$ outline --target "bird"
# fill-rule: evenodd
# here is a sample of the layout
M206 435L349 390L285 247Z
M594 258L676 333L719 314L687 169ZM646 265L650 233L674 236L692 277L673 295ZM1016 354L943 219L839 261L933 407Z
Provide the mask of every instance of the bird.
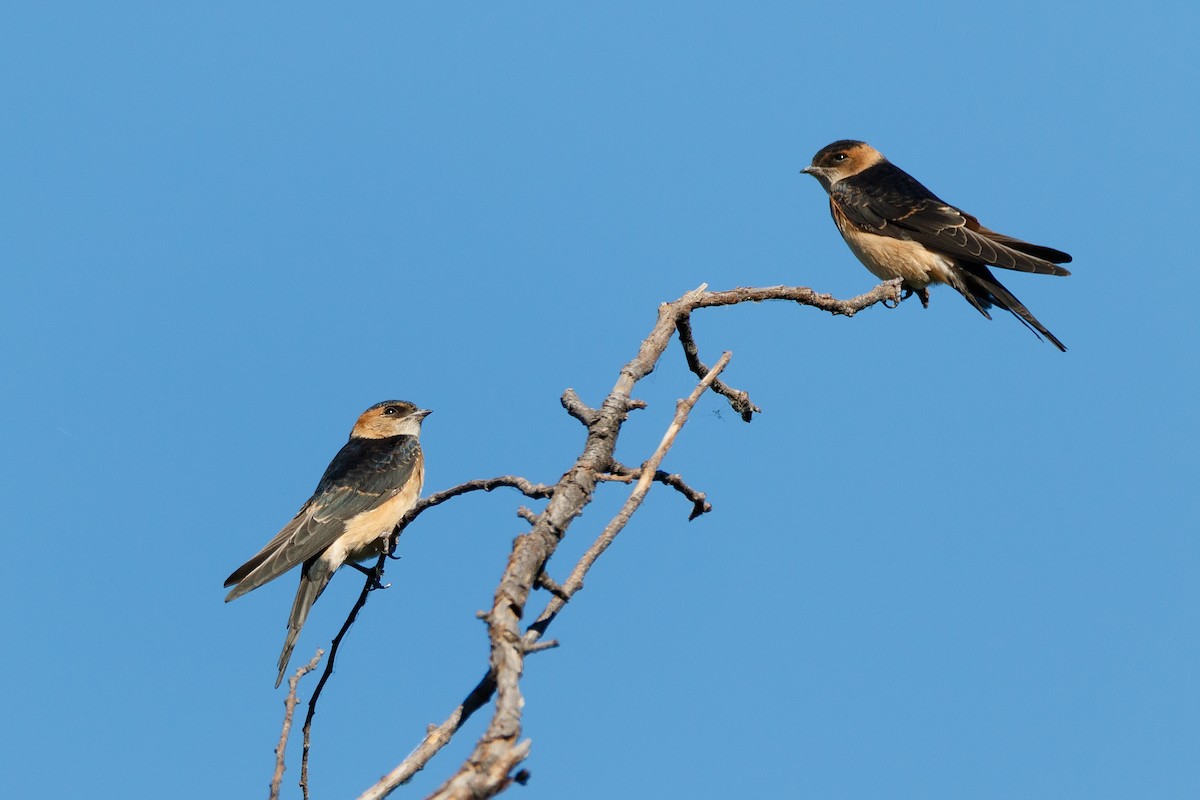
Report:
M297 639L310 610L338 568L345 563L365 571L357 562L382 554L395 524L415 505L424 483L424 458L419 439L422 422L431 412L406 401L390 400L372 405L357 418L348 440L328 466L311 497L273 539L225 580L224 587L234 587L224 599L227 603L271 581L295 567L302 564L299 587L288 620L288 631L279 660L276 688L280 685Z
M927 309L930 285L948 284L962 294L973 307L990 320L989 308L995 306L1008 311L1029 328L1065 352L1066 348L993 274L988 266L1040 274L1065 276L1071 273L1059 264L1072 262L1071 255L1053 248L1030 243L986 229L975 217L941 200L913 177L887 160L879 151L861 140L838 140L818 151L809 166L800 171L816 178L829 195L830 212L835 223L853 254L876 276L884 280L901 279L905 299L915 293Z

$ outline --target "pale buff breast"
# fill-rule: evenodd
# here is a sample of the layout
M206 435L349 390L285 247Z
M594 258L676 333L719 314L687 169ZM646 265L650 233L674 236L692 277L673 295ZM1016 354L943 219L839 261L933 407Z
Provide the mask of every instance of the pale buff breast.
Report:
M869 271L882 280L902 279L911 287L920 289L935 283L953 283L956 278L951 268L953 262L947 257L931 251L919 243L862 231L852 225L842 216L835 212L835 223L852 252Z
M345 557L338 562L359 561L378 555L386 541L387 536L406 512L416 503L423 485L423 463L419 462L415 473L404 489L372 510L359 514L347 523L335 546L343 550Z

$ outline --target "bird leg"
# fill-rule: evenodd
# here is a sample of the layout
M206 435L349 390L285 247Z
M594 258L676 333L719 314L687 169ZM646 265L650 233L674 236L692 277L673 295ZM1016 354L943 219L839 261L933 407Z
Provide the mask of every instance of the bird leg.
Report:
M390 588L390 584L383 584L381 580L382 576L382 571L375 566L371 567L366 567L356 562L348 561L347 565L359 571L371 579L370 590Z
M907 284L902 284L904 292L900 300L904 300L916 293L924 308L929 308L929 292L927 287L915 288Z

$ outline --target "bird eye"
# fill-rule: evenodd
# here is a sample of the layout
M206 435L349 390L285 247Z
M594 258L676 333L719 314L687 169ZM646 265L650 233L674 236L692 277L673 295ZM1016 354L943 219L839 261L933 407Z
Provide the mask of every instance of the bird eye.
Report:
M385 415L395 415L398 411L397 407L393 406L389 406L384 409L382 413Z
M840 162L845 161L847 157L848 157L846 153L838 153L834 155L833 160L836 162Z

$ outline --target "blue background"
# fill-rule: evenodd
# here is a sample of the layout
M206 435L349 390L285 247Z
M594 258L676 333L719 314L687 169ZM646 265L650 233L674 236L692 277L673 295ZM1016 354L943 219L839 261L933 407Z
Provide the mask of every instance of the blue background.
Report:
M797 172L830 140L861 137L990 228L1072 252L1074 277L1000 276L1071 351L1061 355L1003 313L989 324L950 289L935 290L931 307L874 308L851 320L779 303L700 312L694 322L703 358L735 353L725 379L750 392L765 414L745 426L717 396L704 397L664 466L709 493L715 512L687 524L688 503L659 486L550 633L563 647L529 658L524 684L532 782L514 797L1120 798L1200 796L1199 588L1194 200L1200 15L1194 3L891 4L709 3L111 3L10 4L0 16L0 224L4 546L0 793L9 797L262 797L270 777L284 694L270 689L295 579L292 575L226 607L220 582L296 512L364 407L397 396L436 410L426 423L427 492L509 471L551 483L573 462L584 436L557 400L568 385L598 404L653 323L656 305L694 288L800 284L847 298L875 285L834 231L820 186ZM486 633L473 614L490 604L525 499L500 492L460 499L421 517L348 640L315 722L313 797L355 797L449 714L486 668ZM676 345L636 393L651 405L628 422L617 455L640 464L693 384ZM305 628L295 661L329 642L362 582L353 572L336 579ZM550 571L560 580L629 491L609 484L573 527ZM451 772L484 729L481 713L403 794L421 797ZM290 757L285 794L297 797L298 750Z

